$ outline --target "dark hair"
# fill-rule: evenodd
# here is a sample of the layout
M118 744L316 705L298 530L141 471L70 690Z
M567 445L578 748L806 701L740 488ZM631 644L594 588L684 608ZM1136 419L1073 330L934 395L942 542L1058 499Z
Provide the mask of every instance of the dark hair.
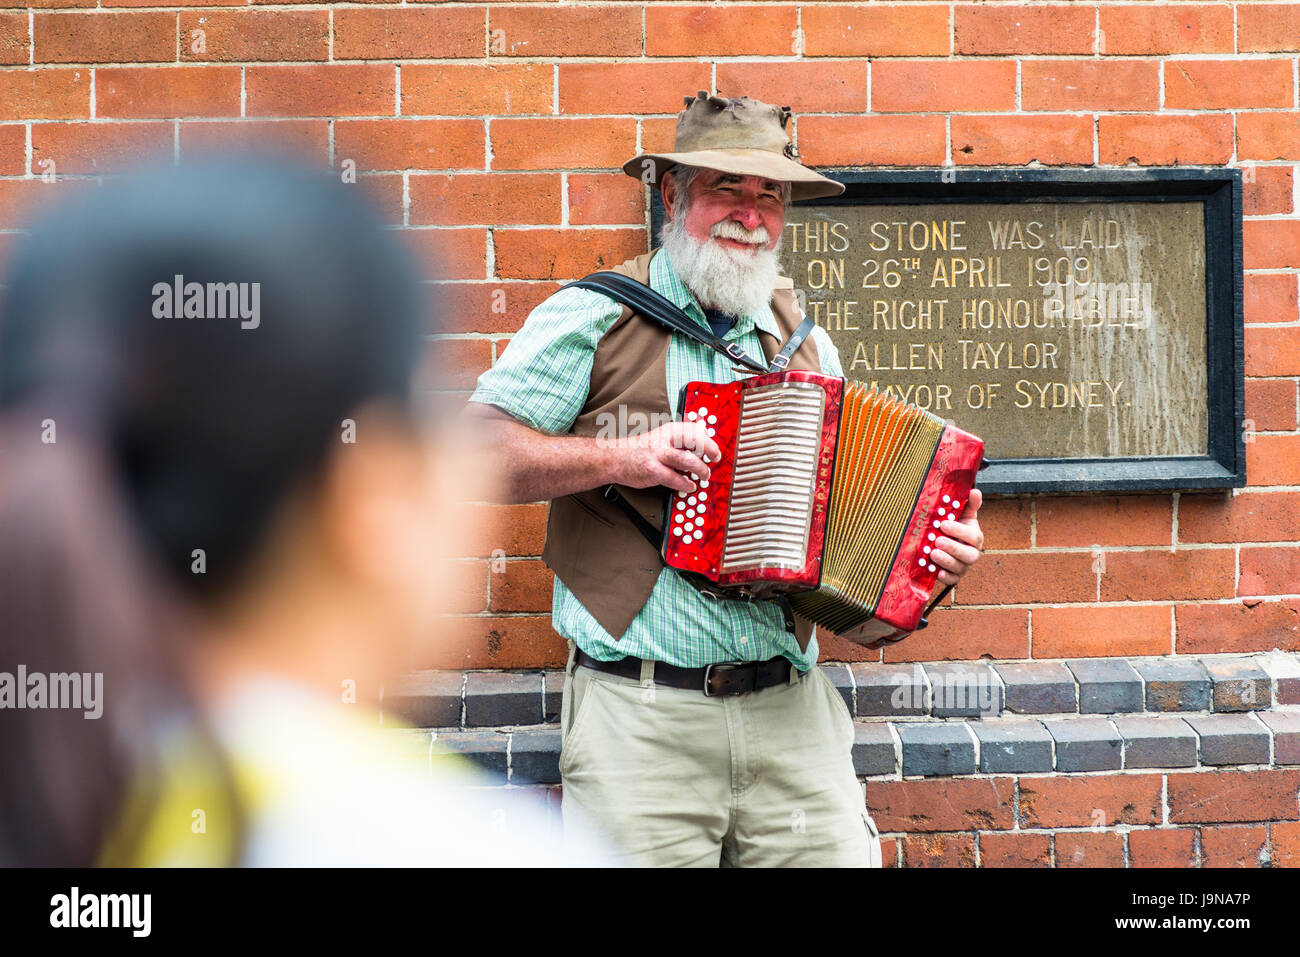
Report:
M0 711L0 863L90 865L120 813L152 721L175 709L198 720L178 667L186 612L237 587L277 508L295 488L309 487L351 413L376 399L411 414L412 380L430 315L410 259L350 184L273 159L229 158L153 168L114 181L47 214L13 254L0 311L0 671L104 672L104 717L87 721L80 712ZM231 289L259 308L231 316ZM177 284L196 315L173 316ZM191 572L200 548L207 571Z

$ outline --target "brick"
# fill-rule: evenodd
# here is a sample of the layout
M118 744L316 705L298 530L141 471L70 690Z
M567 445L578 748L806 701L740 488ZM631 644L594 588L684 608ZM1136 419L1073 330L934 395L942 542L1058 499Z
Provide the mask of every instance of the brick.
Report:
M1245 381L1246 427L1258 430L1293 431L1297 426L1297 398L1296 381L1288 379L1273 380L1249 380Z
M558 63L559 112L565 114L605 114L615 102L620 113L679 113L683 108L683 97L695 91L711 88L709 63L659 62L602 63Z
M985 500L979 509L978 518L981 528L985 535L985 550L1029 549L1031 540L1030 518L1034 502L1030 499L1017 498L1015 499Z
M859 117L836 117L806 116L798 120L799 150L804 163L814 165L937 165L943 163L945 152L945 122L942 116L898 116L874 115Z
M501 119L492 121L490 129L492 144L491 168L496 169L546 169L618 167L635 153L635 120L622 120L552 118L548 119Z
M1155 545L1169 545L1172 537L1172 498L1165 496L1136 496L1128 495L1078 498L1044 497L1036 501L1037 534L1036 545L1040 547L1065 547Z
M442 324L438 330L450 333L466 333L517 332L532 309L558 289L559 283L490 281L475 283L444 283L439 286L438 295Z
M807 6L802 8L801 23L804 34L804 56L943 56L950 52L949 13L947 5L929 4L907 4L876 7L853 5Z
M542 686L539 674L472 672L466 677L465 702L465 721L467 727L493 727L538 724L542 719Z
M84 69L49 69L33 70L13 69L0 71L0 120L55 119L77 119L90 117L90 77Z
M1239 576L1237 592L1239 596L1257 595L1262 596L1293 591L1300 578L1300 546L1283 547L1242 547L1239 554Z
M1123 739L1124 747L1123 765L1125 769L1191 767L1197 764L1197 736L1181 717L1120 715L1114 718L1113 723Z
M1233 593L1235 561L1232 548L1197 548L1180 550L1156 549L1141 551L1108 552L1105 556L1105 565L1100 584L1100 598L1104 601L1134 601L1231 597Z
M1300 327L1280 328L1254 326L1245 329L1245 370L1247 376L1289 376L1300 375Z
M1201 823L1297 820L1300 816L1297 801L1297 791L1300 786L1300 770L1267 770L1191 772L1167 775L1169 821L1176 823Z
M981 867L1049 867L1051 863L1051 835L1043 833L987 833L979 835L979 854Z
M1276 648L1294 650L1300 649L1300 600L1264 601L1249 599L1245 601L1225 604L1181 605L1176 607L1177 650L1180 654L1197 653L1246 652Z
M1216 868L1231 867L1257 867L1268 866L1268 835L1266 826L1206 827L1200 828L1201 840L1202 867Z
M1225 114L1207 115L1102 115L1098 117L1098 155L1100 163L1106 165L1170 165L1200 163L1224 164L1228 162L1233 152L1233 131L1232 116Z
M1211 682L1208 674L1200 662L1194 658L1172 657L1160 657L1131 663L1145 683L1145 708L1149 711L1157 712L1209 710L1211 699Z
M1274 701L1276 705L1291 705L1300 704L1300 659L1280 651L1274 651L1268 654L1257 656L1256 661L1268 674L1273 685Z
M461 724L463 674L459 671L427 670L405 674L383 690L383 708L386 714L392 713L418 728L459 728Z
M1204 664L1212 682L1212 710L1219 712L1268 709L1271 705L1271 683L1268 675L1252 657L1221 658L1205 658Z
M1128 835L1129 867L1194 867L1197 859L1194 844L1195 831L1190 828L1143 828L1131 830Z
M1092 8L1056 5L1039 7L1013 6L1004 7L979 4L955 4L954 9L954 53L969 55L1002 54L1092 54L1094 45L1095 12Z
M32 129L32 166L35 171L53 170L60 174L91 174L123 170L149 159L171 159L174 135L171 124L150 122L132 123L91 123L36 123ZM53 167L42 165L52 161Z
M268 149L286 154L295 161L319 168L327 167L329 159L329 125L326 119L308 120L260 120L233 119L215 120L181 121L179 133L181 158L186 158L210 152L224 153L234 149Z
M177 22L176 13L161 11L131 12L74 12L34 13L33 18L34 63L168 62L176 58Z
M417 667L446 667L534 669L561 666L567 657L567 644L554 630L549 616L485 617L447 619L437 635L415 649L414 662Z
M1099 867L1116 868L1124 866L1123 837L1119 833L1103 832L1061 832L1054 835L1056 867Z
M1258 716L1270 730L1273 740L1273 763L1277 765L1300 765L1300 712L1265 711L1258 712Z
M957 600L963 604L984 604L1042 602L1089 602L1095 600L1097 575L1092 569L1093 557L1090 553L985 554L978 564L956 589Z
M642 48L642 16L639 8L603 5L587 8L489 7L489 50L493 55L543 57L606 56L638 57Z
M38 178L0 180L0 228L28 228L29 221L43 212L49 204L60 201L77 193L85 193L95 188L95 181L67 178L47 183ZM2 236L16 234L0 234Z
M238 116L240 112L240 66L167 66L155 68L97 68L96 73L96 107L98 116L125 118L163 118L205 116Z
M1142 711L1143 699L1141 678L1128 662L1122 658L1096 659L1072 660L1065 663L1079 684L1079 709L1081 713L1105 714Z
M871 80L871 110L878 112L1010 111L1016 108L1016 63L1008 61L932 61L879 60L873 64Z
M1179 504L1179 540L1185 542L1251 542L1292 541L1300 539L1300 492L1256 493L1244 490L1236 495L1209 494L1181 496Z
M413 175L408 180L411 224L455 225L558 224L561 218L561 177L557 174L461 173L454 175Z
M444 595L449 606L446 611L453 614L475 614L487 609L487 563L475 560L463 560L450 563L448 576L444 583Z
M643 230L595 229L495 229L496 275L506 278L533 279L577 279L593 271L609 268L645 251L645 235Z
M852 758L856 775L861 776L895 774L898 770L898 758L893 736L888 725L880 722L860 722L855 722L855 738L852 750Z
M333 11L334 42L333 55L336 60L355 60L457 58L482 57L485 53L483 10L470 7L425 8L401 7L370 9L343 8Z
M1024 60L1021 65L1021 108L1026 111L1072 110L1155 110L1159 104L1159 79L1157 62L1153 60Z
M559 761L561 750L561 732L557 729L527 729L514 731L510 736L510 783L528 783L559 784L561 780Z
M407 115L493 115L550 114L553 109L554 67L549 64L502 63L498 64L440 64L407 64L402 67L402 114Z
M949 663L928 663L923 666L930 689L931 713L937 717L995 717L1002 710L1003 696L1001 684L997 675L987 664Z
M1185 720L1197 733L1200 743L1201 763L1208 765L1268 764L1270 759L1270 737L1267 727L1250 714L1219 714L1206 716L1196 715L1187 716Z
M485 161L485 129L482 121L463 119L434 120L401 118L393 119L339 120L335 122L335 164L351 159L359 170L404 170L483 169Z
M856 689L856 714L864 716L916 716L928 713L929 693L924 671L918 664L896 665L873 663L855 663L850 666Z
M1191 53L1234 53L1233 10L1231 6L1220 4L1181 4L1166 6L1129 6L1108 4L1100 7L1099 53L1110 56Z
M1300 160L1300 111L1253 111L1237 114L1237 140L1239 161L1254 160L1264 161L1281 160Z
M487 228L444 228L434 229L422 228L402 230L402 238L414 260L422 278L438 280L457 279L487 279ZM487 340L482 340L471 345L477 350L482 350L482 356L487 356Z
M1300 51L1300 4L1278 4L1258 5L1246 4L1237 7L1238 52Z
M337 116L393 115L396 109L395 67L388 64L330 64L250 66L246 68L246 114L252 115Z
M1101 718L1064 718L1060 719L1048 719L1043 722L1055 742L1056 768L1061 772L1116 770L1122 766L1122 739L1110 722Z
M29 63L30 37L28 18L24 13L0 13L0 64L25 64Z
M953 161L957 164L990 165L1013 165L1026 164L1036 160L1045 165L1091 165L1093 153L1093 122L1091 116L1059 115L973 115L953 115L951 128Z
M1266 166L1248 166L1243 168L1243 214L1247 216L1287 214L1294 212L1294 176L1292 167Z
M201 11L180 11L180 60L231 62L262 61L307 61L328 59L330 27L328 10L246 10L232 11L205 10ZM201 50L197 38L194 31L202 31Z
M1300 485L1300 435L1256 435L1253 441L1246 446L1248 484L1253 486Z
M1014 779L1007 777L991 778L923 779L907 781L869 781L866 785L866 798L868 809L882 832L929 832L959 830L1010 830L1013 824Z
M847 665L841 664L824 664L819 666L822 673L828 680L843 700L850 714L853 714L855 709L853 679Z
M1283 59L1270 60L1251 59L1247 60L1178 60L1165 62L1164 87L1164 108L1213 110L1291 107L1295 105L1291 88L1291 61Z
M553 573L542 561L530 559L520 559L500 563L500 568L494 568L491 577L491 610L499 612L550 612L552 605Z
M444 731L437 734L434 740L434 753L459 754L476 764L484 771L504 784L508 773L508 733L493 731Z
M9 176L21 176L27 171L26 142L27 136L26 127L20 124L0 125L0 175Z
M895 727L902 744L902 772L904 776L943 776L974 773L976 767L975 741L964 722L937 722L917 723L898 723Z
M1276 323L1297 321L1297 285L1295 276L1288 274L1246 274L1244 278L1244 320L1249 323Z
M884 656L885 661L972 659L986 656L993 659L1024 658L1029 654L1028 627L1029 612L1024 609L979 608L975 609L959 608L944 602L931 617L929 626L909 637L906 641L886 646ZM828 643L823 646L828 650L832 647Z
M721 61L717 65L717 91L724 96L746 95L764 102L790 106L797 115L806 112L842 112L861 113L867 109L868 66L865 61L832 61L750 62Z
M568 222L572 225L639 225L644 222L644 187L639 181L621 173L566 173L567 184Z
M1270 860L1273 867L1300 867L1300 823L1290 822L1273 822L1268 825L1270 836Z
M1029 828L1110 827L1122 824L1137 826L1161 824L1162 775L1158 774L1124 774L1120 775L1061 775L1046 777L1021 778L1019 804L1020 826Z
M979 769L981 773L1049 773L1054 767L1052 737L1043 725L1037 721L1018 719L995 719L972 722L969 726L979 742Z
M1028 662L1024 663L999 663L992 665L1004 685L1007 711L1022 714L1038 714L1078 712L1078 694L1073 674L1060 662Z
M460 546L466 557L488 557L498 548L505 557L539 556L545 541L546 504L529 504L525 505L466 505L467 525L476 535Z
M904 867L975 867L974 837L968 834L935 834L931 835L907 835L901 839Z
M645 56L715 57L744 55L787 56L797 53L795 37L798 20L797 7L789 6L729 4L725 7L673 5L647 6L645 10Z
M1045 607L1033 609L1034 652L1037 657L1094 656L1168 653L1170 646L1170 608L1165 605L1130 605L1126 606L1105 606ZM1116 553L1107 553L1107 561Z

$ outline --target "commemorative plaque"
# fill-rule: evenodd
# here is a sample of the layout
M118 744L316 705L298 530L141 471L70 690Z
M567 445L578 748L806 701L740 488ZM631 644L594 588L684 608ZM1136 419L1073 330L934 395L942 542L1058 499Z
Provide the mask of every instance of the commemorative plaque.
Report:
M1244 485L1239 170L1177 168L1138 170L939 170L824 172L848 185L843 196L794 204L787 214L781 258L803 307L835 341L845 375L927 409L984 438L990 466L981 473L980 488L989 493L1215 488Z

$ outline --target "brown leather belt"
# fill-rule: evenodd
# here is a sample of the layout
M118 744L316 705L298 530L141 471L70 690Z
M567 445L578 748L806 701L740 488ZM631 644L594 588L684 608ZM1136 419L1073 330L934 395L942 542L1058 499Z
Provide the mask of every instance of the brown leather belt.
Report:
M654 680L656 684L685 689L702 691L707 696L733 696L789 682L792 665L788 659L780 656L762 662L720 662L697 668L683 668L660 662L654 662ZM639 680L641 675L642 659L631 656L613 661L598 661L576 648L575 661L579 665L603 672Z

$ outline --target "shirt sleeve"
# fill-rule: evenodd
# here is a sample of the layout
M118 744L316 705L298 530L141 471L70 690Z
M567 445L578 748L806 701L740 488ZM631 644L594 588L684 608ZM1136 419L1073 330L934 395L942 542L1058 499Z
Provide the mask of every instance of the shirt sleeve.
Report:
M566 434L572 427L589 394L593 358L598 342L623 312L621 305L603 294L579 288L567 288L555 293L534 309L493 366L479 377L470 401L493 404L530 427L551 434Z
M815 326L810 334L817 348L823 374L843 377L844 374L837 349L826 330L820 326Z

